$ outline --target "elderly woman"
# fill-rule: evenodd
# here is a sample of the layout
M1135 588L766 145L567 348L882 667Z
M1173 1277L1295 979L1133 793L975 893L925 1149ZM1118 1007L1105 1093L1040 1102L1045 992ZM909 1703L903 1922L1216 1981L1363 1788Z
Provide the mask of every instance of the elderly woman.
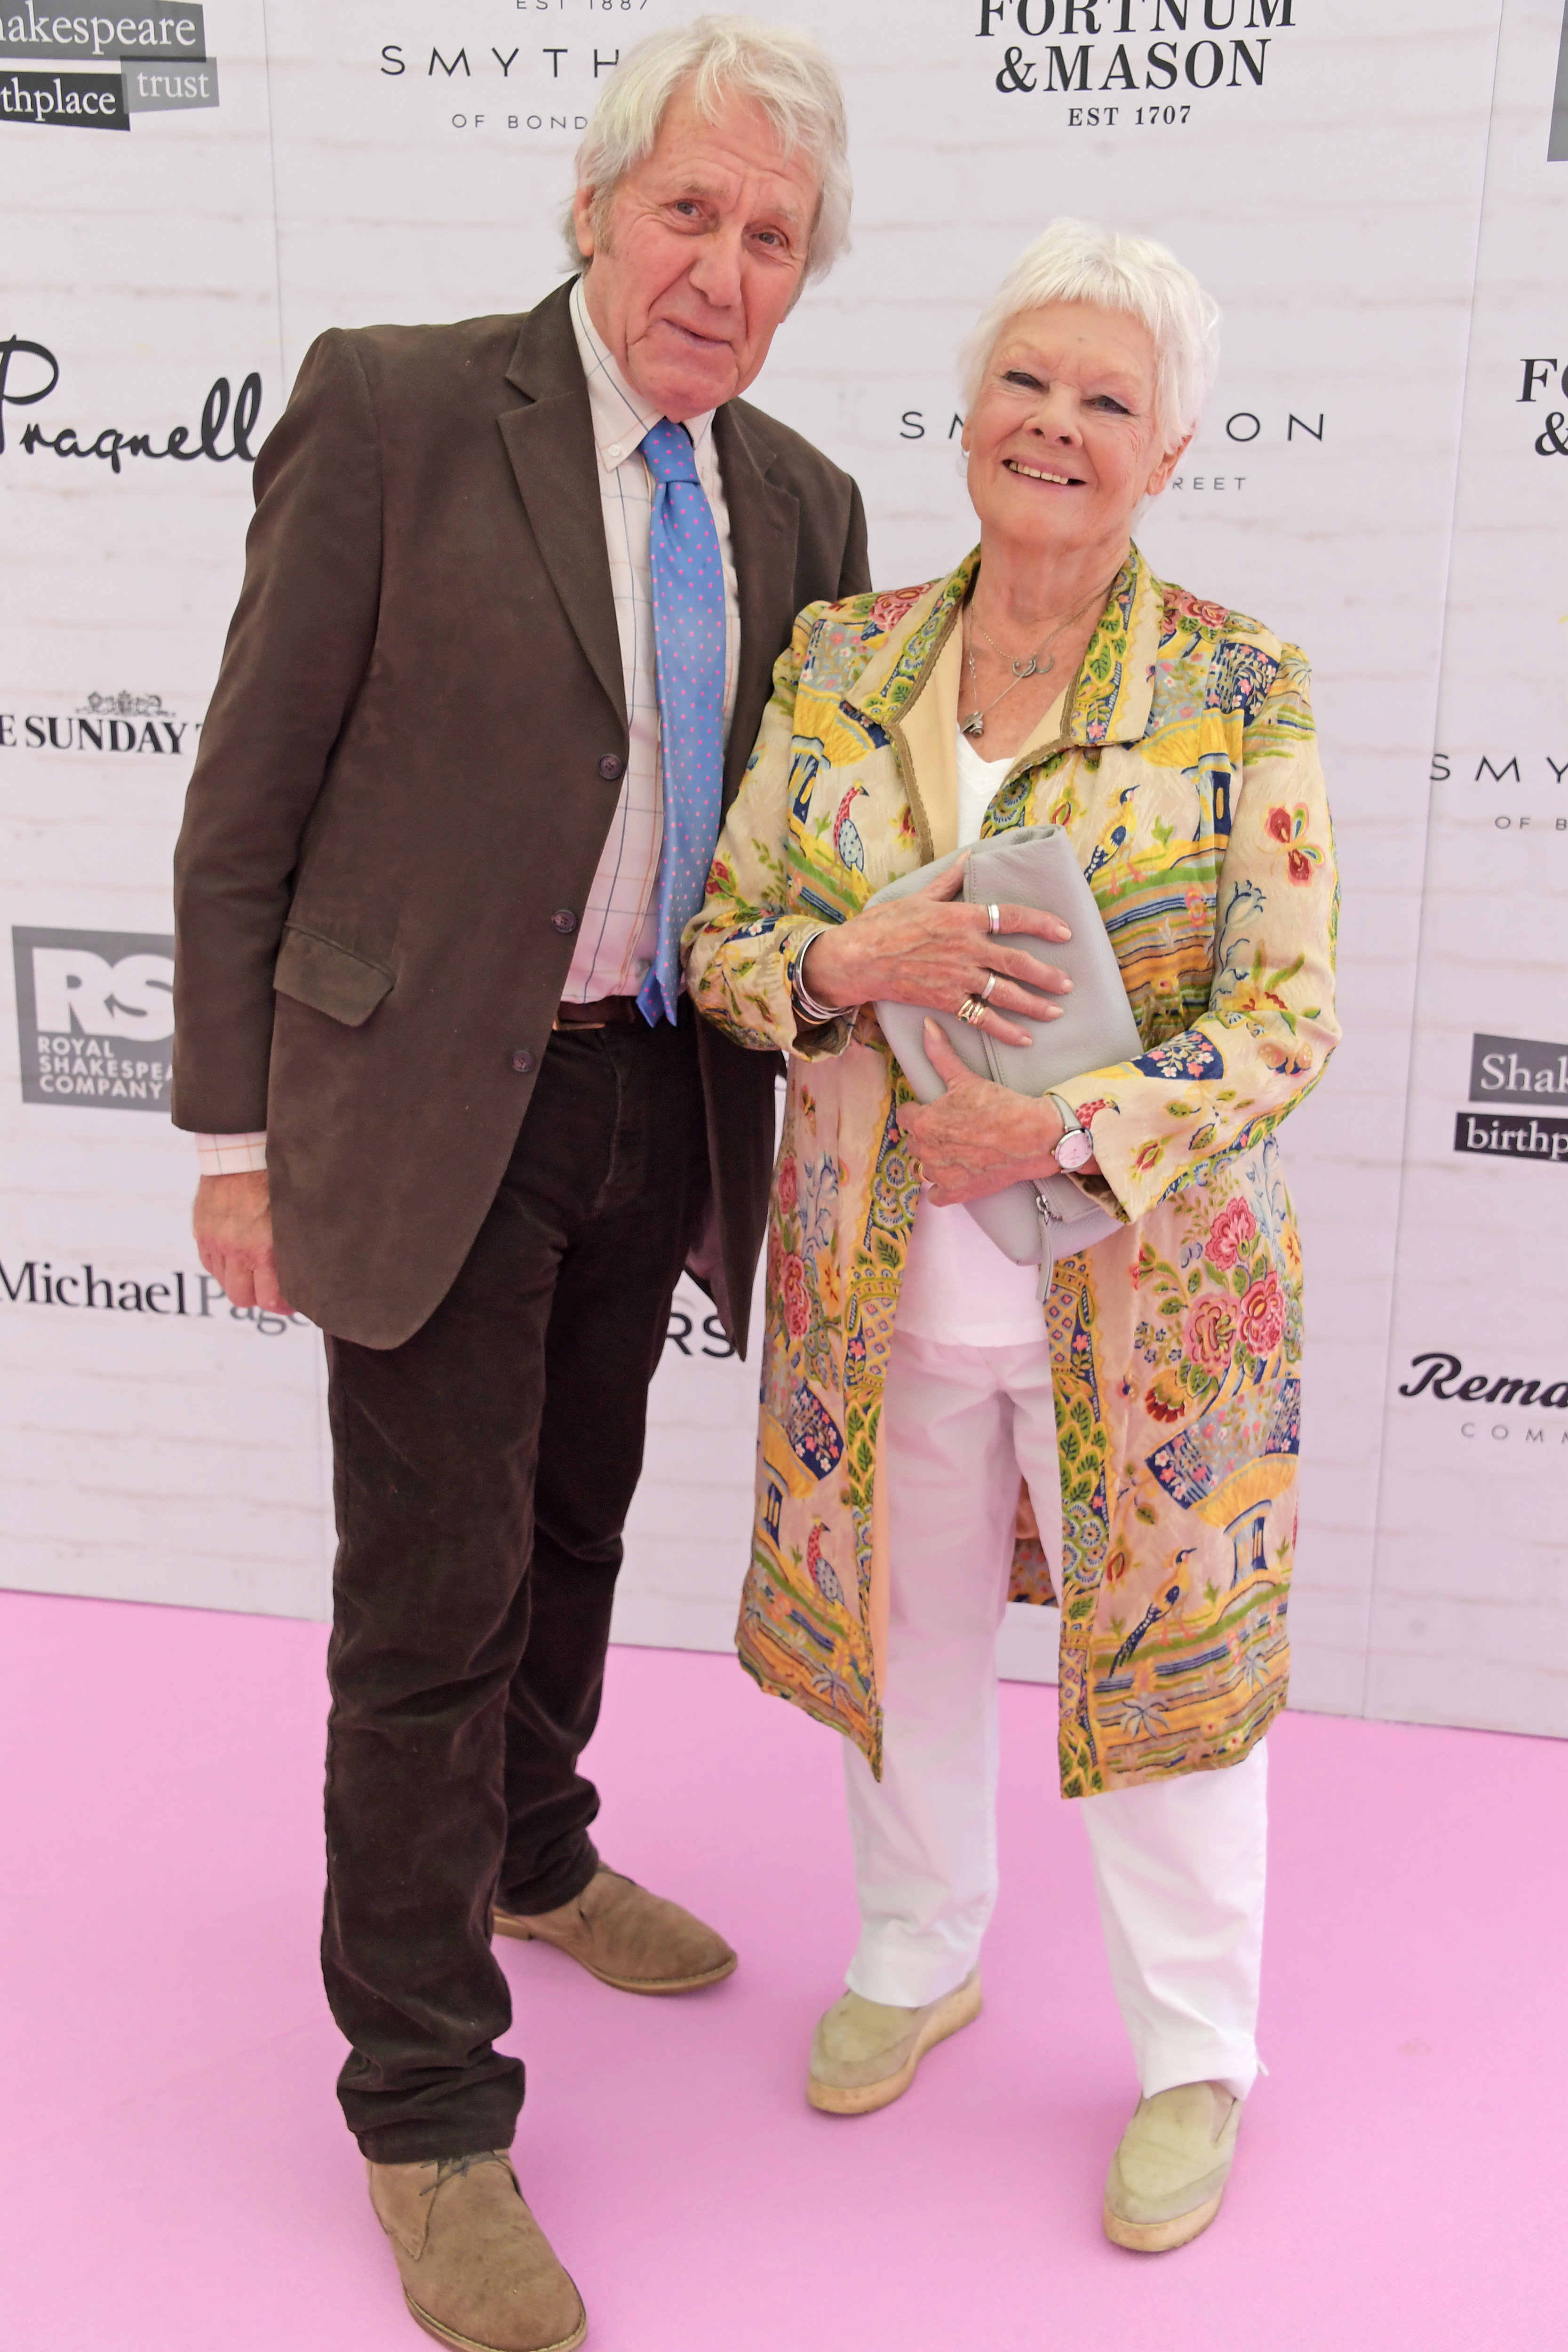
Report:
M1194 2238L1217 2212L1256 2058L1265 1847L1265 1731L1285 1699L1300 1410L1302 1262L1274 1131L1320 1076L1338 1034L1331 1005L1337 884L1302 655L1253 620L1156 579L1129 537L1140 503L1163 490L1191 436L1215 366L1218 313L1187 271L1153 244L1059 220L1016 263L974 338L963 444L981 542L946 579L803 612L688 941L689 989L703 1013L744 1045L789 1054L789 1090L772 1210L755 1547L739 1636L757 1680L844 1731L862 1932L841 1999L816 2029L807 2093L819 2108L860 2115L903 2094L924 2051L978 2013L980 1948L995 1896L996 1632L1008 1594L1022 1474L1060 1601L1060 1786L1082 1803L1110 1964L1143 2095L1109 2169L1104 2226L1116 2243L1157 2252ZM1144 1051L1035 1100L969 1076L932 1023L924 1034L949 1092L918 1108L873 1015L879 998L955 1012L1011 1043L1056 1016L1067 977L1007 940L1040 917L957 903L955 872L919 894L868 909L879 886L980 836L1047 821L1067 829L1113 944ZM1069 1171L1121 1222L1115 1235L1058 1263L1043 1311L1034 1270L1005 1258L961 1204L1022 1178Z

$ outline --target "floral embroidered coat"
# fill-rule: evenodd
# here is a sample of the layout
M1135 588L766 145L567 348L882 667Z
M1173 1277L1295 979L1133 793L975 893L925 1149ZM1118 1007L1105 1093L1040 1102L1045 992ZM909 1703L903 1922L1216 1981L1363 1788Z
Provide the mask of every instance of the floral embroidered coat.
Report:
M1301 1257L1273 1131L1318 1079L1339 1034L1331 1008L1337 886L1303 656L1255 622L1157 581L1134 549L1115 584L1050 742L1025 749L989 806L984 833L1048 820L1068 828L1117 951L1145 1051L1060 1088L1092 1131L1102 1178L1085 1181L1126 1223L1123 1233L1058 1264L1045 1314L1053 1356L1063 1496L1060 1748L1062 1791L1076 1796L1239 1761L1285 1700L1300 1403ZM856 1738L879 1770L881 1738L873 1633L873 1497L883 1381L919 1183L896 1119L910 1094L868 1007L851 1024L799 1024L790 979L812 930L858 913L875 888L952 845L931 780L952 767L958 614L978 558L973 553L949 580L808 608L798 618L747 774L718 842L706 905L687 930L689 985L700 1011L742 1044L790 1055L787 1102L770 1222L755 1538L738 1636L742 1661L761 1683ZM1037 1569L1015 1579L1015 1597L1044 1599ZM935 710L945 653L949 709Z

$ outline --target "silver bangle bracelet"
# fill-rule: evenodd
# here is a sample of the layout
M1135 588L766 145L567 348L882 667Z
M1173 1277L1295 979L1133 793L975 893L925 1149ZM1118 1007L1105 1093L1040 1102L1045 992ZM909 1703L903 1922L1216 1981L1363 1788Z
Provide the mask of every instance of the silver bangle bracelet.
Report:
M853 1018L858 1008L854 1006L825 1007L813 997L805 988L802 975L805 956L815 940L825 934L829 927L820 924L810 932L800 945L795 956L791 982L792 992L797 1013L806 1025L824 1026L840 1020Z

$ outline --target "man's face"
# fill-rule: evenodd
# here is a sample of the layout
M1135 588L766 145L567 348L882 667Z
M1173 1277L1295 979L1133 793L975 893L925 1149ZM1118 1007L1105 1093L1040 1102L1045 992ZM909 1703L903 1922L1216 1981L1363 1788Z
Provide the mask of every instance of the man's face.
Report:
M578 190L574 214L579 244L590 261L584 289L591 319L635 392L672 421L680 422L739 394L753 382L801 282L819 191L815 167L801 152L786 157L766 116L752 103L726 99L715 121L705 121L683 89L668 105L655 147L615 190L606 236L596 243L591 219L591 190Z

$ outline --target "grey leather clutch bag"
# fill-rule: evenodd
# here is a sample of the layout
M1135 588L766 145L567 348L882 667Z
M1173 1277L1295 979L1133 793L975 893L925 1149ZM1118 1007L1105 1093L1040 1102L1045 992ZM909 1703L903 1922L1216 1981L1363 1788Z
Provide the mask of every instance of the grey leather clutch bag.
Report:
M927 1103L946 1090L924 1050L924 1019L935 1018L968 1069L1010 1089L1038 1097L1093 1069L1137 1057L1143 1048L1110 938L1065 830L1046 824L1014 829L934 861L878 890L867 903L874 906L915 893L962 856L968 856L961 897L968 904L1008 903L1055 914L1069 926L1073 938L1064 945L1026 934L1009 934L1008 941L1064 970L1075 983L1058 1020L1030 1024L1026 1015L1008 1015L1033 1031L1028 1048L1000 1044L953 1014L892 1002L878 1002L875 1010L884 1034L917 1098ZM998 1247L1016 1264L1040 1264L1043 1297L1055 1259L1093 1245L1121 1229L1118 1220L1088 1198L1068 1175L1017 1183L966 1204L972 1216Z

